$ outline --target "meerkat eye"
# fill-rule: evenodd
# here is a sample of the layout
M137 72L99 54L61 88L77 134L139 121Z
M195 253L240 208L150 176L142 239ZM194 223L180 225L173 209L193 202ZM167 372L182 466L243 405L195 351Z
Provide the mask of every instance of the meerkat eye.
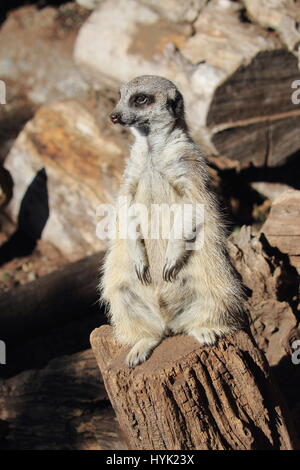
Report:
M135 104L140 105L146 104L148 102L148 98L147 96L143 94L140 94L135 97Z

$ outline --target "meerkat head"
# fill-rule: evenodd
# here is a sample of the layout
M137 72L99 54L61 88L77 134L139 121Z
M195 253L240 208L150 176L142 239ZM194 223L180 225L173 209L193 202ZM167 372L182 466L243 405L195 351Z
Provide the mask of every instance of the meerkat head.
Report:
M184 108L183 99L181 94L173 83L165 78L157 76L147 75L140 76L121 86L120 91L120 99L110 117L113 123L131 127L139 130L143 135L148 135L152 132L158 131L167 126L176 124L184 121Z

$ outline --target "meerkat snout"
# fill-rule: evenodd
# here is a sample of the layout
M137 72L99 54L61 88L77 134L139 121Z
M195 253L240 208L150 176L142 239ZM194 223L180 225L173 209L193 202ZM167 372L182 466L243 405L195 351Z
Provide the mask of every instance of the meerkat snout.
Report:
M120 98L115 108L110 116L111 121L115 124L120 124L127 127L133 127L138 130L143 134L148 134L154 131L158 131L163 126L174 123L183 118L184 114L183 97L172 82L164 78L150 75L136 77L136 78L127 83L122 85L120 89Z
M111 121L115 124L120 123L120 115L117 113L112 113L110 116Z

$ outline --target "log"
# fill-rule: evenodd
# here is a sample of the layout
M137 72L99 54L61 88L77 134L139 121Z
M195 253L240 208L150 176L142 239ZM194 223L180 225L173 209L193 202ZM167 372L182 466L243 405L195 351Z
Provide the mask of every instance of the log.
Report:
M53 359L43 368L32 368L5 380L0 380L0 449L23 450L94 450L123 449L124 445L120 436L114 413L108 401L102 380L99 380L99 371L91 348L71 355L64 355Z
M102 318L98 302L98 291L99 267L103 256L102 252L85 258L77 262L71 263L60 269L34 281L0 294L0 309L1 339L10 345L45 332L54 327L65 324L76 319L99 312L99 323Z
M154 351L150 358L143 364L130 370L123 362L128 348L121 347L114 341L111 327L103 326L93 331L91 338L91 344L104 380L105 386L130 449L176 450L215 449L251 450L258 449L292 449L296 447L296 440L292 424L275 383L273 381L266 360L248 333L241 331L232 336L220 341L217 346L200 348L198 344L192 337L178 336L166 338Z

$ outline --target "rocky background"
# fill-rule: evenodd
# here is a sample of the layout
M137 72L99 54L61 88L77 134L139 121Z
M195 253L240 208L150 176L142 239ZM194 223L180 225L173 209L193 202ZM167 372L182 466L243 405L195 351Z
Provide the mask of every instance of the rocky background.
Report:
M72 2L12 2L0 12L0 79L6 83L6 104L0 104L0 337L7 342L7 365L0 365L0 449L118 449L125 448L89 345L89 333L106 320L102 308L95 306L97 274L94 254L105 249L105 244L96 237L96 208L100 203L111 202L116 194L131 138L126 130L111 126L108 116L116 101L119 83L145 73L164 75L177 83L185 97L188 120L193 137L207 152L212 180L228 218L230 255L247 289L251 328L259 347L264 351L290 408L300 435L300 366L292 363L293 342L299 338L300 208L300 105L292 103L293 81L299 80L300 0L164 0L79 0ZM94 270L87 280L83 267L92 265ZM81 284L90 286L89 290L79 288ZM71 308L69 298L75 298Z

